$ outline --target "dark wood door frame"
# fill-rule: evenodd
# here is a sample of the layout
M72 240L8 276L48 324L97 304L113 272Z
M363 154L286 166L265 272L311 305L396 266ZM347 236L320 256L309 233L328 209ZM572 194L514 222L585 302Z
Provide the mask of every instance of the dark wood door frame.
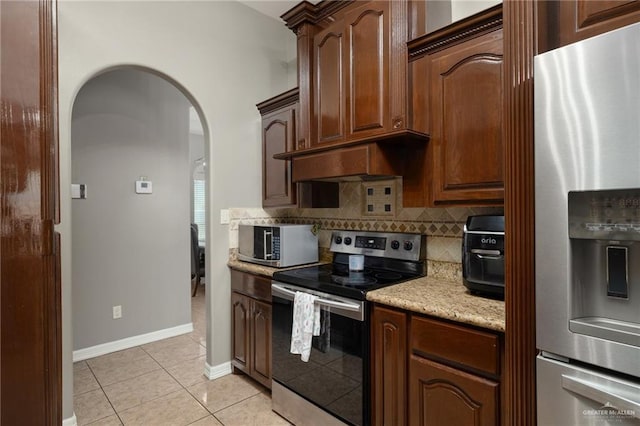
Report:
M531 0L505 0L503 4L504 30L504 90L505 96L504 139L505 189L505 231L506 285L505 304L506 314L504 398L503 425L534 426L536 421L536 385L535 362L536 351L535 332L534 176L533 73L533 58L536 52L535 2Z
M56 0L12 1L1 0L0 5L0 79L0 142L1 234L0 351L0 425L60 425L62 421L61 404L61 351L60 238L54 231L54 224L59 222L58 182Z

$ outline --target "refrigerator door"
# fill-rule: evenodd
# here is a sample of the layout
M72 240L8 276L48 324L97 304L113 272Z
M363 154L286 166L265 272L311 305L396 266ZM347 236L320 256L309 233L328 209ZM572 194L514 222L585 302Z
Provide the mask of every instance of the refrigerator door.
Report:
M569 234L569 192L640 188L640 68L640 23L539 55L535 59L535 154L536 309L537 347L542 350L640 378L640 347L636 343L640 337L640 269L636 262L629 262L628 296L615 298L608 297L606 264L603 259L591 263L601 276L598 283L586 285L577 271L584 265L575 260L579 249L585 251ZM604 334L602 325L609 318L615 320L623 312L628 313L614 333ZM603 240L602 254L608 246L625 246L631 254L637 248L626 242ZM637 215L635 210L629 220L635 225Z
M579 425L583 426L599 425L634 426L640 425L640 381L632 381L619 377L609 375L541 356L537 356L537 410L538 426Z

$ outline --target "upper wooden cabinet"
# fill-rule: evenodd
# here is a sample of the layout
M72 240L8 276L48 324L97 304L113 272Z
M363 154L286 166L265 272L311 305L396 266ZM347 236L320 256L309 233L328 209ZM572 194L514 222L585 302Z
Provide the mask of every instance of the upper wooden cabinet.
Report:
M407 41L410 24L409 13L414 10L408 0L391 1L321 2L316 6L303 2L282 17L298 36L298 46L300 98L300 120L299 139L295 149L311 149L357 141L369 142L394 133L402 137L401 131L408 129L407 84Z
M553 49L625 26L640 21L640 1L636 0L557 0L537 3L539 20L539 48L541 52Z
M380 2L372 1L348 10L342 19L336 21L315 35L314 40L315 61L313 71L314 82L313 91L314 97L313 114L317 119L317 138L310 141L310 146L338 141L361 139L404 128L406 124L406 51L407 23L397 22L393 26L393 16L406 16L407 2Z
M262 207L283 207L290 206L335 208L339 206L338 184L334 182L312 182L295 184L293 180L291 159L274 159L273 155L286 151L294 151L297 134L298 110L298 89L294 89L260 103L257 107L262 115Z
M414 120L417 126L424 127L431 137L429 147L431 183L431 204L501 204L504 197L503 154L503 46L501 5L409 43L412 54L411 71L411 83Z
M262 203L263 207L269 207L295 205L297 201L296 194L296 188L292 181L291 172L291 162L287 160L277 160L273 158L274 154L293 149L296 136L296 118L298 103L298 93L297 88L257 105L262 115Z

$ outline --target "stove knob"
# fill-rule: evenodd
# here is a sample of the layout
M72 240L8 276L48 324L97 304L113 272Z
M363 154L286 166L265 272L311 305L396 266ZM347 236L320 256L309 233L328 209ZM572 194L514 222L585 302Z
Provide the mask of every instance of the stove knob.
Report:
M391 248L395 250L399 249L400 245L399 241L395 240L391 241Z
M413 248L413 243L410 241L405 241L404 244L404 249L408 251L412 250Z
M344 242L346 245L350 245L352 241L352 238L350 237L345 237Z
M334 238L336 244L341 244L342 242L342 237L340 236L336 236L335 239Z

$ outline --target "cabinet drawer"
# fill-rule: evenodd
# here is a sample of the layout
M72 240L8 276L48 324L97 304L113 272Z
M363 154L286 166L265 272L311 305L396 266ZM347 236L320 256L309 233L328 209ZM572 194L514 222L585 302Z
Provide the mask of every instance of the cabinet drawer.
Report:
M251 274L238 271L232 269L230 272L231 274L231 289L239 293L247 295L251 297L271 303L271 279L266 278Z
M496 376L500 374L499 344L499 337L494 334L420 317L414 316L411 319L410 346L413 352L427 357L432 356L442 360L448 361Z

